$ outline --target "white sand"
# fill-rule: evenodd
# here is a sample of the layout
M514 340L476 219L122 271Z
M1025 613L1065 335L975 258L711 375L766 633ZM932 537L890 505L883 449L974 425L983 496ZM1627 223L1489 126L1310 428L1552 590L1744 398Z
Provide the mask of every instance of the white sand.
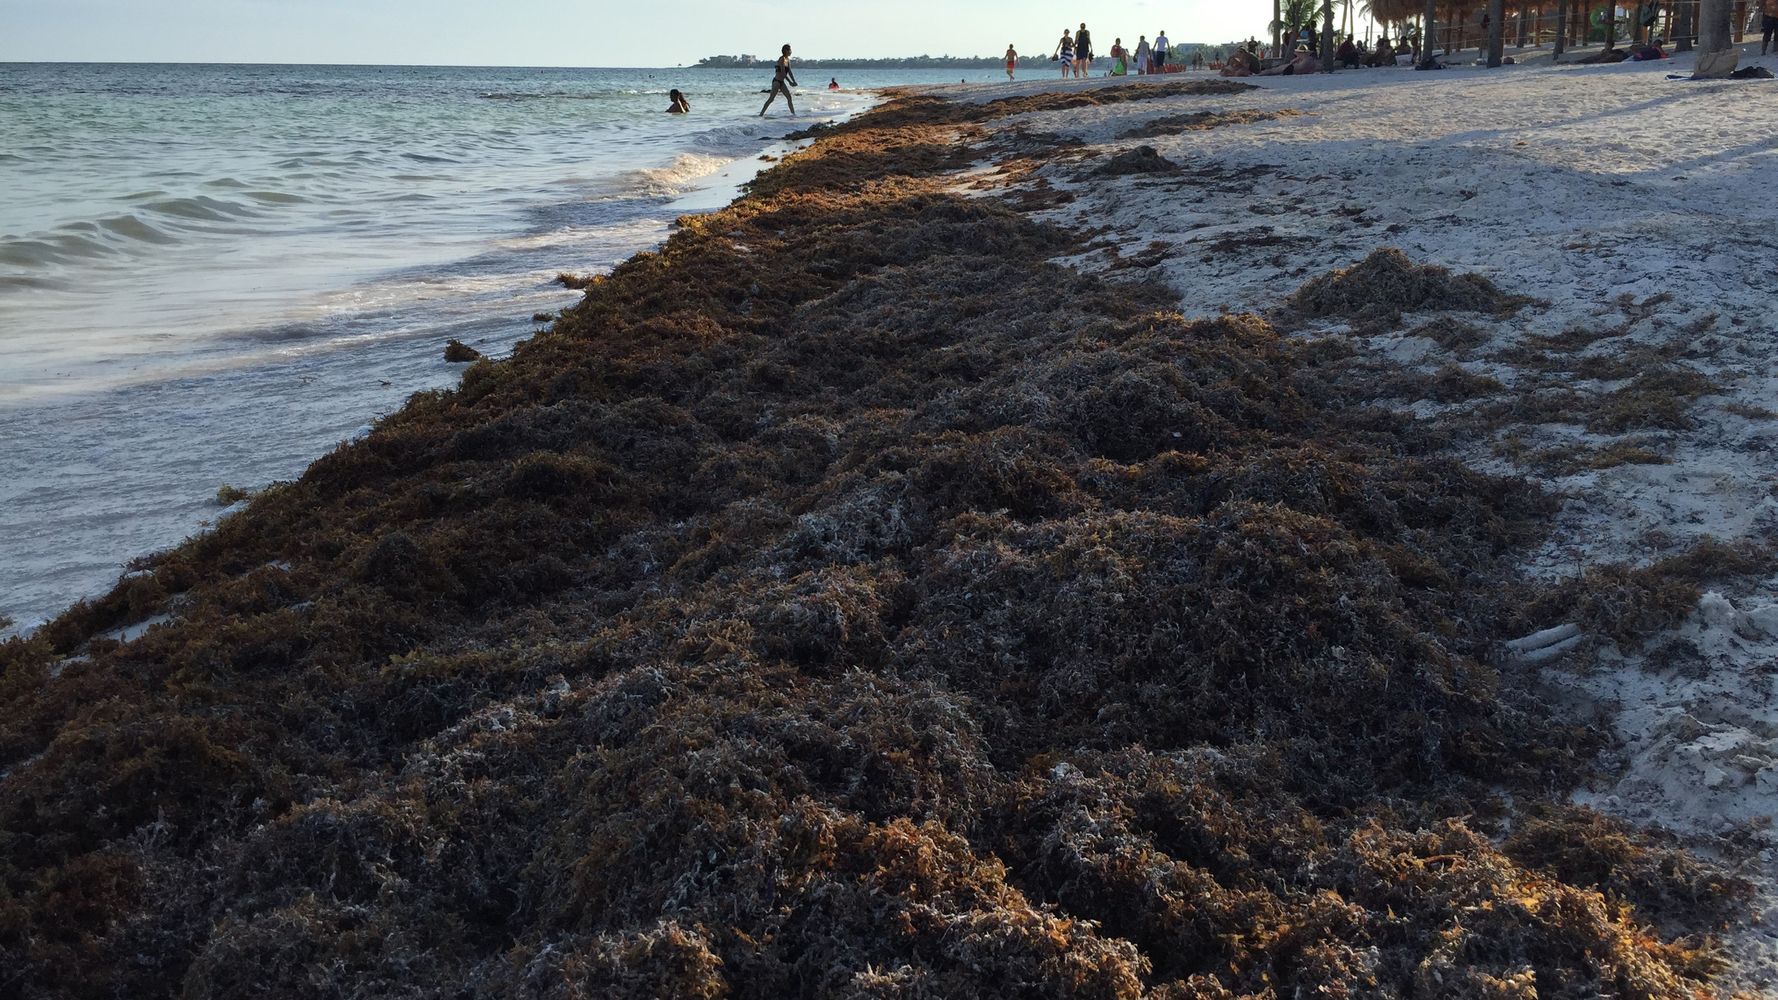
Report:
M1465 351L1395 331L1367 339L1390 356L1429 371L1449 362L1521 387L1534 375L1497 356L1529 335L1616 328L1626 332L1588 347L1586 355L1620 354L1636 345L1660 347L1722 388L1692 405L1693 429L1626 435L1671 456L1666 465L1628 465L1554 478L1495 453L1491 439L1469 442L1466 458L1493 471L1533 476L1567 497L1548 543L1529 560L1528 572L1559 579L1601 562L1646 563L1708 537L1743 546L1778 541L1778 420L1760 413L1778 399L1778 81L1676 82L1665 75L1690 70L1682 60L1600 67L1515 66L1496 70L1376 70L1247 81L1263 88L1232 96L1166 98L1019 116L1010 126L1071 137L1104 154L1146 144L1189 170L1215 169L1212 177L1070 180L1080 168L1064 153L1037 174L1078 199L1047 214L1071 224L1108 227L1134 251L1161 240L1171 255L1150 270L1177 290L1187 313L1270 309L1308 279L1388 245L1417 261L1482 273L1508 289L1548 302L1507 321L1465 316L1488 340ZM1596 808L1682 833L1700 850L1727 859L1760 886L1763 919L1730 941L1737 986L1778 996L1778 719L1778 576L1728 594L1710 593L1685 627L1632 655L1590 636L1543 668L1551 691L1581 712L1610 712L1622 742L1615 780L1577 796ZM1300 116L1145 139L1119 138L1149 119L1190 111L1297 111ZM1044 90L1143 85L1134 80L1063 83L1049 79L952 91L970 101ZM1614 440L1569 424L1516 427L1530 448ZM1624 384L1576 381L1575 390L1603 393ZM1081 268L1103 267L1108 259L1097 252L1074 260ZM1407 328L1452 317L1410 317Z

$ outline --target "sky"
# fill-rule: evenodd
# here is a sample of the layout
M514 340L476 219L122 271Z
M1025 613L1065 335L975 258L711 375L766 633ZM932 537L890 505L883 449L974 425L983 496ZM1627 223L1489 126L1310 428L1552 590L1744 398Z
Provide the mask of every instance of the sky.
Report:
M1138 35L1166 29L1174 42L1222 42L1264 33L1271 14L1270 0L898 0L892 3L851 0L590 0L65 0L0 0L0 61L248 62L562 66L674 66L713 54L770 53L788 41L805 57L876 57L914 55L999 55L1009 41L1029 54L1048 53L1063 29L1087 21L1102 52L1119 34L1133 46Z

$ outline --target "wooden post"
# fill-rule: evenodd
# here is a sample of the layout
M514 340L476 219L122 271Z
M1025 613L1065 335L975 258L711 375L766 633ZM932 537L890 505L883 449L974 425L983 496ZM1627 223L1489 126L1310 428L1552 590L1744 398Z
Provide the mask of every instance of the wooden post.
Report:
M1676 0L1674 39L1676 52L1688 52L1693 50L1695 42L1695 6L1696 0Z
M1556 15L1556 30L1553 55L1558 59L1564 53L1567 34L1567 25L1569 0L1557 0Z
M1489 29L1486 41L1487 47L1487 56L1486 65L1491 68L1502 66L1504 43L1504 21L1505 7L1504 0L1490 0L1488 7Z

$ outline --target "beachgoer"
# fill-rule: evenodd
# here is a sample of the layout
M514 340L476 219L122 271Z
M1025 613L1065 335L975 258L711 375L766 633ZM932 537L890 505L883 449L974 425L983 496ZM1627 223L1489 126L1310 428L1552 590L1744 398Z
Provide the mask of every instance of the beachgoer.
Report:
M1139 75L1146 75L1150 70L1150 62L1152 55L1152 48L1145 35L1141 35L1137 46L1134 51L1134 59Z
M1074 70L1074 43L1072 35L1068 29L1064 29L1062 36L1055 51L1052 56L1053 59L1059 59L1061 66L1061 75L1063 79L1067 79Z
M681 91L677 89L672 89L669 94L670 100L670 106L666 112L672 114L682 114L689 113L691 109L689 102Z
M1360 55L1351 37L1347 36L1336 49L1335 58L1338 64L1346 68L1358 68L1361 61Z
M1224 77L1244 77L1251 76L1258 68L1257 58L1245 49L1237 46L1232 52L1220 73Z
M1321 66L1306 44L1299 44L1296 49L1295 58L1289 62L1260 72L1258 75L1266 76L1309 75L1319 72Z
M1112 61L1112 65L1107 76L1126 76L1128 69L1128 53L1121 44L1121 37L1114 38L1114 43L1107 53Z
M1158 34L1153 44L1151 73L1164 73L1170 42L1164 28Z
M837 81L837 77L833 78L830 78L830 82L827 89L831 91L836 91L841 89Z
M1087 78L1090 74L1091 64L1095 56L1092 48L1091 37L1085 22L1081 22L1075 36L1075 76L1079 78Z
M1661 47L1662 40L1658 38L1653 38L1645 45L1635 50L1629 60L1638 62L1663 60L1667 57Z
M787 43L782 46L780 56L775 64L774 77L771 91L759 115L763 117L772 103L782 93L792 116L796 114L790 88L799 85L791 68L791 46Z
M1004 58L1004 63L1006 75L1010 81L1015 79L1015 72L1017 67L1018 55L1012 43L1009 43Z
M1375 68L1394 64L1395 58L1395 52L1387 35L1381 35L1375 49L1366 61L1365 65Z
M1762 7L1762 57L1768 53L1768 49L1778 45L1778 0L1763 0Z

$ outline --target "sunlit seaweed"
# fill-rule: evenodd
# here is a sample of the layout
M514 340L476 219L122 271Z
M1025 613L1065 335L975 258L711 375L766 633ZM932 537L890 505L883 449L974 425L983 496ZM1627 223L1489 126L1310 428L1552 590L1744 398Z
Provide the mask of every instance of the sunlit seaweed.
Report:
M1640 840L1583 812L1551 812L1507 841L1502 787L1528 798L1578 779L1598 737L1547 717L1487 664L1489 638L1524 613L1498 586L1551 507L1544 496L1442 458L1406 419L1371 406L1375 369L1345 343L1287 338L1251 315L1187 321L1160 287L1110 283L1047 262L1079 248L1077 236L945 189L951 106L902 101L787 158L729 210L685 221L667 245L588 283L586 299L503 361L473 362L455 391L428 393L119 586L0 651L0 978L16 996L481 995L652 997L925 997L1598 996L1691 997L1714 969L1704 933L1732 915L1739 888L1692 865L1642 863ZM106 629L171 609L176 618L127 645L95 638Z

